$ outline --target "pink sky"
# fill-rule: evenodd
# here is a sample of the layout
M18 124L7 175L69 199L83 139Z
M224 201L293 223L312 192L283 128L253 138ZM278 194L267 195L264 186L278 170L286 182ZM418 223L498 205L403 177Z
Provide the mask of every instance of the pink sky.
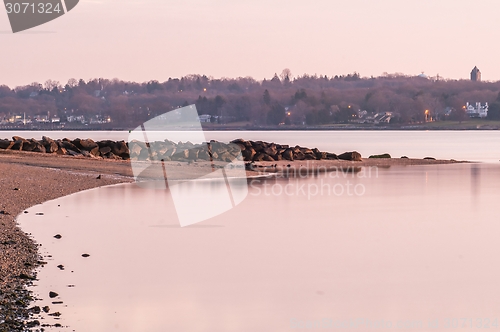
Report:
M466 1L448 0L319 0L315 1L293 0L185 0L181 1L161 0L81 0L79 5L69 13L54 21L23 33L11 34L6 11L0 9L0 83L12 86L55 79L64 83L70 78L117 78L142 82L154 79L161 81L190 74L204 74L219 77L251 76L258 80L267 78L287 67L296 75L309 74L333 75L359 72L362 76L379 75L385 72L393 73L418 74L422 71L431 76L438 74L446 78L468 78L471 69L477 64L483 74L483 80L500 80L500 69L497 58L497 42L500 38L500 24L497 18L500 4L497 0Z

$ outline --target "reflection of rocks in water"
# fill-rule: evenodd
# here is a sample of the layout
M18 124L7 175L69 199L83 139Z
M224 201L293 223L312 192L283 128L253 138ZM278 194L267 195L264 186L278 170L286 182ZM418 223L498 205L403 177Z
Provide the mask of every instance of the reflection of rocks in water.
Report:
M480 174L481 170L479 165L472 165L471 168L471 194L474 198L475 197L479 194L480 180Z

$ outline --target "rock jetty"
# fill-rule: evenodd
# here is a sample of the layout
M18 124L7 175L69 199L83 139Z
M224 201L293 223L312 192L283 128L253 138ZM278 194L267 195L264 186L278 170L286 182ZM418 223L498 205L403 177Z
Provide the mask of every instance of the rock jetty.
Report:
M168 140L146 143L134 140L130 142L109 140L97 141L90 139L78 139L71 140L66 138L56 140L43 136L41 140L23 138L15 135L12 139L0 139L0 149L34 152L104 159L129 160L191 161L216 160L230 162L241 152L244 161L275 161L286 160L290 161L299 160L337 160L362 161L361 156L357 151L343 153L339 155L314 148L284 145L275 143L237 139L232 141L228 144L215 141L199 144L194 144L190 142L173 142Z

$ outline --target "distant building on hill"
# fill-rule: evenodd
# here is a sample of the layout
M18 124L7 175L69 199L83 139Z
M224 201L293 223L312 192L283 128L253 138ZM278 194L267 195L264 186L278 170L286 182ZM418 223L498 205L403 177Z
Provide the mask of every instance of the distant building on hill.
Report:
M474 81L480 82L481 80L481 73L479 69L478 69L476 65L471 72L471 80Z
M466 111L467 115L471 118L486 118L488 113L488 109L489 107L487 101L483 106L480 102L476 102L475 106L470 104L467 101L466 107Z

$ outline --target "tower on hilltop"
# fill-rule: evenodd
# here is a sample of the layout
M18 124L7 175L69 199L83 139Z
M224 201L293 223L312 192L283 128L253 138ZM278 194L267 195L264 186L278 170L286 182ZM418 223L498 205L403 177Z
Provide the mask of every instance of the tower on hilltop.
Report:
M481 73L479 69L478 69L476 65L471 72L471 80L473 81L477 81L477 82L481 81Z

